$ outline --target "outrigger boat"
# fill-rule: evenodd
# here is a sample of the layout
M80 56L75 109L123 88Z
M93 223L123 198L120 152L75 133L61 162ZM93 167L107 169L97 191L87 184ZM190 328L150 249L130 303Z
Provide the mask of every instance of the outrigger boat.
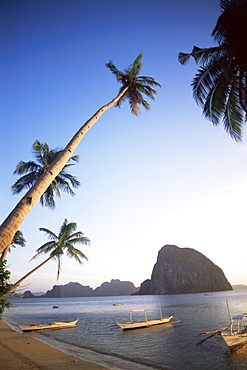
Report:
M55 321L50 323L42 324L32 324L27 326L25 325L19 327L24 331L28 331L47 330L53 330L58 329L71 328L76 326L76 324L79 320L78 318L77 320L71 321L63 321L57 322Z
M130 321L126 322L116 322L116 323L121 329L125 330L129 330L142 328L149 327L157 325L177 323L181 321L175 318L175 317L171 315L166 317L162 317L161 307L159 307L160 309L160 319L156 319L152 320L148 319L147 315L147 311L146 308L134 310L130 310ZM144 320L134 321L133 320L133 312L144 312Z
M247 342L247 323L246 319L247 317L247 313L243 313L232 317L231 319L231 323L227 332L221 331L221 335L226 343L230 349L231 350L233 350L242 346L246 344Z
M227 345L231 351L236 349L246 344L247 342L247 313L244 313L236 315L232 317L231 314L228 302L226 299L228 311L230 319L230 325L227 326L216 330L203 333L196 335L197 337L202 336L211 336L207 338L203 340L203 341L211 337L216 334L219 334L224 340Z

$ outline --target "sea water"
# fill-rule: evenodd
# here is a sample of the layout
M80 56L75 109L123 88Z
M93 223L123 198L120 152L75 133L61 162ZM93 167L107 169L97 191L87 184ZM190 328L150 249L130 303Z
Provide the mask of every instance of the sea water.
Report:
M247 369L247 345L237 352L231 352L219 334L204 340L208 337L196 337L197 334L225 327L230 323L226 300L227 298L232 315L247 312L247 290L234 290L222 292L187 294L139 296L56 298L37 298L27 299L15 298L11 309L4 312L3 319L18 331L18 325L67 320L71 321L79 318L76 328L48 331L31 334L37 338L52 346L83 359L100 364L111 369L172 369L176 370L211 369ZM163 316L173 315L181 321L180 323L126 331L122 331L115 322L129 321L129 313L131 309L141 309L146 307L149 319L160 317L159 306L161 306ZM142 312L136 312L133 319L140 319L144 317ZM113 306L116 302L123 305Z

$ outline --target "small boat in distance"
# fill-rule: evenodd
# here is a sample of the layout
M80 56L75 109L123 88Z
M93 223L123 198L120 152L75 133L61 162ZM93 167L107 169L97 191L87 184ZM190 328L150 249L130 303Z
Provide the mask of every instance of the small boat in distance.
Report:
M125 330L129 330L142 328L149 327L157 325L177 323L181 321L177 319L172 315L166 317L162 317L161 307L159 307L160 311L160 319L148 319L147 315L147 311L146 308L134 310L130 310L130 321L126 322L116 322L116 323L121 329ZM135 312L141 312L143 311L144 313L144 320L133 321L133 317L132 313Z
M69 328L76 327L76 323L80 320L78 318L77 320L71 321L66 321L54 322L43 324L33 324L20 326L20 328L24 331L28 331L47 330L51 330Z
M119 306L123 305L123 303L114 303L113 306Z

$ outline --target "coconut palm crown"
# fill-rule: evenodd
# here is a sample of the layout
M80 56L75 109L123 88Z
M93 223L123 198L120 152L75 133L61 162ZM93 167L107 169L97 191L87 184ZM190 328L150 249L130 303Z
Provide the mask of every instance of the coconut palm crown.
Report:
M120 100L116 104L119 108L125 100L129 100L130 109L133 114L139 116L140 114L140 104L147 110L151 109L149 103L143 98L143 94L154 100L154 96L158 92L152 87L162 87L154 78L146 76L138 76L139 73L142 67L142 62L143 54L139 54L132 64L122 72L118 70L111 60L106 65L116 77L118 82L122 84L121 88L119 90L119 94L127 88L127 90Z
M68 257L76 260L79 264L83 264L83 259L87 260L87 257L79 250L74 246L78 244L90 245L90 240L81 232L76 232L77 224L73 222L69 223L67 219L65 219L61 227L58 236L50 230L45 228L39 228L39 230L44 232L50 240L36 250L37 253L33 256L32 260L36 258L42 254L50 254L48 260L53 259L57 260L58 265L57 274L57 279L59 279L61 268L61 259L65 252Z
M192 55L196 62L201 64L195 77L192 82L193 96L197 103L202 106L205 117L212 121L213 125L218 125L222 121L226 131L231 137L237 141L241 141L243 127L246 121L247 107L247 55L246 51L247 47L247 0L221 0L220 4L222 12L212 33L213 40L219 44L215 47L205 48L194 47L191 53L179 53L178 59L182 65L186 64Z
M50 149L47 143L40 143L37 139L32 146L32 152L36 160L27 162L21 161L17 164L14 174L24 175L17 180L12 187L13 193L15 194L19 193L26 188L30 189L37 180L59 156L62 150ZM80 156L74 155L69 160L60 172L51 183L40 199L41 205L53 209L55 208L55 203L54 196L61 197L60 189L72 195L75 194L72 188L77 188L81 183L73 176L65 170L72 165L71 161L78 162Z
M50 240L35 251L38 252L34 255L32 259L36 258L40 255L49 253L49 257L25 275L15 283L11 286L11 290L9 295L13 294L23 281L26 279L49 261L53 259L57 260L58 264L57 275L57 279L58 281L61 269L61 259L65 252L69 258L73 258L80 264L82 264L83 259L87 260L87 257L78 249L74 246L79 244L90 245L90 240L81 232L76 232L77 224L72 222L69 224L67 219L65 219L61 227L58 235L57 235L48 229L44 228L38 229L45 232Z

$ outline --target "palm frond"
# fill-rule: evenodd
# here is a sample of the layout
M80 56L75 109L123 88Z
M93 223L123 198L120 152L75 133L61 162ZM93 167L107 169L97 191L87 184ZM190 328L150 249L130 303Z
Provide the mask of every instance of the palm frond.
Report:
M245 71L241 71L240 74L239 81L239 96L240 104L243 109L246 113L245 115L245 119L246 119L247 109L247 72Z
M88 261L88 259L83 252L73 246L72 244L68 243L68 245L66 249L66 253L69 258L73 258L80 264L84 263L81 261L84 259Z
M109 68L112 73L114 74L117 79L117 80L121 80L123 78L123 74L119 71L113 63L111 59L109 62L105 64L107 68Z
M129 74L130 78L131 79L139 74L140 71L142 67L142 61L143 55L141 52L134 61L133 64L125 71Z
M69 243L74 245L79 244L90 245L90 239L87 239L89 238L83 236L79 236L75 233L76 234L71 235L67 240Z
M23 162L25 161L20 161L16 166L16 167L13 173L16 174L21 175L31 171L32 172L38 172L40 171L42 167L34 162L33 161Z
M11 247L17 248L15 247L18 246L25 247L26 243L26 241L23 236L23 233L19 230L17 230L11 243Z
M53 232L50 230L46 228L39 228L39 230L44 232L48 238L49 239L55 241L57 241L58 240L58 236Z
M226 10L229 5L232 1L233 0L220 0L220 6L222 10L222 11Z
M57 244L52 241L48 242L43 245L36 250L37 253L30 259L32 260L36 259L39 255L44 253L45 254L49 253L50 252L54 251L54 249L56 249Z
M61 171L59 175L56 177L56 181L59 186L61 185L61 189L63 186L67 187L62 189L63 190L69 192L70 192L71 188L71 186L74 188L78 188L80 185L80 181L74 176L64 171Z
M227 97L228 91L228 87L229 81L224 73L222 73L219 77L217 81L208 92L208 94L207 98L204 103L203 112L205 115L205 117L210 119L214 125L218 125L219 124L222 117L226 108L226 106L225 102Z
M206 63L210 63L211 61L212 60L217 61L221 60L225 55L226 57L227 50L225 47L225 45L221 45L219 46L207 48L200 48L194 45L191 55L195 59L196 63L202 63L203 65Z
M219 76L222 72L222 66L221 62L214 63L214 61L211 61L208 65L199 68L192 82L193 96L197 103L199 103L202 107L204 103L204 102L207 97L208 93L217 80Z
M143 98L141 103L142 105L146 110L150 110L150 106L148 102L144 99Z
M63 168L63 170L67 168L68 167L74 166L75 164L76 163L71 163L69 162L73 161L77 163L79 162L79 157L80 159L79 155L75 155L71 157L70 158L67 163Z
M187 64L189 60L192 55L193 54L189 53L179 52L178 57L178 62L179 60L180 64L185 65Z
M156 86L161 88L162 87L160 83L157 82L154 78L147 76L138 76L138 80L137 82L147 85L152 86ZM154 92L157 93L157 92L158 91Z
M243 111L239 103L238 89L236 84L232 83L231 86L226 104L226 109L224 113L223 122L225 129L233 139L234 139L238 142L242 142L242 129L244 117L243 116Z
M69 220L65 219L60 229L59 235L59 239L63 237L68 238L75 230L76 232L77 224L73 222L68 223L68 221Z
M13 194L17 194L21 192L22 190L31 188L34 183L35 183L38 176L39 176L36 172L32 172L26 175L25 175L16 181L11 187Z
M60 194L58 187L56 187L56 183L54 180L48 187L44 194L42 195L40 199L41 205L46 207L52 210L54 210L56 204L54 198L54 193L59 199L61 197Z

